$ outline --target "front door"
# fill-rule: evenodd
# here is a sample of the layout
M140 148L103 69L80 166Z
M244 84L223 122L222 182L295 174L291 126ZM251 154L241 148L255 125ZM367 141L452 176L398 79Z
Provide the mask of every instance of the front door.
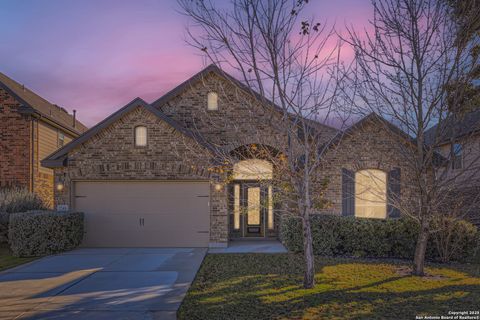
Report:
M241 194L242 200L243 221L244 228L243 233L243 237L264 237L265 233L265 207L266 201L265 196L266 192L264 187L257 183L244 183L242 186L242 190Z

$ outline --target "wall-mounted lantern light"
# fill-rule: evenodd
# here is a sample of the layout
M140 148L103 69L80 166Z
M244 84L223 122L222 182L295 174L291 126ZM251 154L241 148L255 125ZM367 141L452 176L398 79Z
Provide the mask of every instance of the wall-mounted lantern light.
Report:
M58 182L60 183L57 183L56 187L57 191L61 192L62 191L64 190L64 184L62 182Z

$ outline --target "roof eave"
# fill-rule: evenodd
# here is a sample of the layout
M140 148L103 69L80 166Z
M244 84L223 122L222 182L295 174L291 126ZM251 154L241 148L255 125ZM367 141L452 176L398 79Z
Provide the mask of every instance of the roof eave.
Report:
M81 132L72 129L62 124L48 116L40 112L34 108L27 102L18 95L11 89L6 85L0 81L0 87L9 93L14 99L18 101L21 105L18 111L23 114L35 115L43 117L47 119L51 122L57 127L65 131L68 131L71 135L77 136L81 134Z
M65 156L57 159L47 159L41 160L41 165L44 167L51 168L51 169L64 167L66 165L67 157Z

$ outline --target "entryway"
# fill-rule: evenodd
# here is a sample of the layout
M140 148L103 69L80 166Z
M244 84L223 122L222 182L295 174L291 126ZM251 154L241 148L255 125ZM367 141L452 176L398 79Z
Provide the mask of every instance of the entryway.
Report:
M259 159L249 159L237 162L234 166L233 171L233 181L229 187L229 206L230 216L229 229L230 239L276 238L276 226L275 224L273 194L274 190L272 185L273 167L268 161Z

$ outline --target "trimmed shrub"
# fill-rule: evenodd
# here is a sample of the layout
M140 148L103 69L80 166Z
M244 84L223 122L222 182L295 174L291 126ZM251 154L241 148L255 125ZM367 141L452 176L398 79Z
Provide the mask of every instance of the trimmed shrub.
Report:
M23 212L31 210L41 210L46 209L45 205L40 197L24 188L10 188L6 189L0 190L0 243L4 243L8 242L8 234L10 215L13 213Z
M432 223L432 229L435 230L430 237L432 244L430 255L436 259L445 262L452 260L456 261L465 260L472 257L465 256L465 253L471 253L473 257L476 253L476 248L478 244L478 239L477 228L471 223L461 220L456 220L446 217L442 219L438 219Z
M10 215L9 240L13 255L19 257L38 256L61 252L73 249L81 243L83 237L84 223L84 217L83 213L73 212L68 213L43 210L45 211L31 211L23 213L18 213Z
M360 218L318 214L311 217L314 254L331 256L336 255L355 257L390 258L413 259L418 232L418 224L414 221L407 218L382 220L378 219L358 219ZM436 238L432 235L428 246L427 259L446 261L452 260L462 261L467 259L473 255L478 235L476 227L466 221L456 221L454 225L454 231L449 239L450 248L456 248L446 257L435 243ZM282 219L280 235L282 241L289 251L296 252L303 252L303 242L301 218L293 216L287 216Z
M8 243L8 230L10 214L5 212L0 212L0 244L4 243Z

